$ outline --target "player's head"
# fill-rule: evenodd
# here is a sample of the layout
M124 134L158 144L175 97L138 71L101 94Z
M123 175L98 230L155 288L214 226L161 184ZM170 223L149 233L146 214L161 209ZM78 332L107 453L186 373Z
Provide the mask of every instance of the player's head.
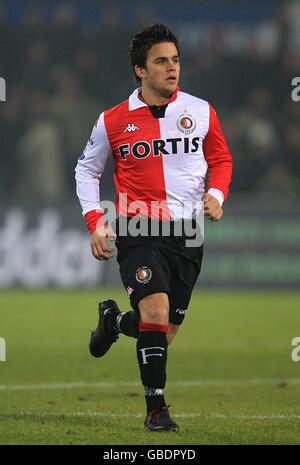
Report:
M153 77L160 78L160 85L164 85L172 91L177 87L179 78L179 59L180 53L177 40L169 28L162 24L156 24L147 28L136 34L131 43L130 48L130 58L136 81L140 83L146 79L148 84L152 84Z

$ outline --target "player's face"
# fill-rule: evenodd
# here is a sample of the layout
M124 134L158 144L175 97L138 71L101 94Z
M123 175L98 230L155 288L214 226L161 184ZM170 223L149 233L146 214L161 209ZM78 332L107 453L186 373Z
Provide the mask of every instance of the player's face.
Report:
M141 69L142 75L142 81L144 86L148 87L149 90L155 91L163 95L169 95L175 91L178 85L180 70L180 66L178 52L174 43L168 42L164 42L162 43L154 44L149 51L146 62L146 67Z

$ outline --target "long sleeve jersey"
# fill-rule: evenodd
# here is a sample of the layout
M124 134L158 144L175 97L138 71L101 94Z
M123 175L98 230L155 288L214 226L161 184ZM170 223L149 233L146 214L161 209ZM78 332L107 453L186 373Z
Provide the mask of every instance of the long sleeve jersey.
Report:
M94 224L88 226L91 232L96 229L94 220L101 214L99 182L108 158L112 156L114 160L114 179L117 193L116 209L119 214L130 217L137 213L137 206L140 213L151 218L175 220L193 216L194 208L185 206L200 202L205 191L205 180L208 169L208 185L206 190L217 198L221 205L226 200L232 172L232 160L215 111L208 102L184 92L177 88L167 105L160 107L150 107L138 97L140 89L136 89L127 100L115 107L101 113L93 128L91 136L83 153L79 158L75 171L77 194L81 204L83 215Z

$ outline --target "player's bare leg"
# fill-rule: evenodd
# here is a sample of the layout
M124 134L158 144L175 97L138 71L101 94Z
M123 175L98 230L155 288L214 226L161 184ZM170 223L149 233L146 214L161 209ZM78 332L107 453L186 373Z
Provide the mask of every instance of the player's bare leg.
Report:
M174 339L180 327L180 325L177 325L173 323L169 323L168 327L168 331L167 338L168 345L172 344L171 343Z
M141 318L142 323L151 323L164 325L168 325L169 319L169 301L167 293L156 293L145 297L139 301L139 307Z

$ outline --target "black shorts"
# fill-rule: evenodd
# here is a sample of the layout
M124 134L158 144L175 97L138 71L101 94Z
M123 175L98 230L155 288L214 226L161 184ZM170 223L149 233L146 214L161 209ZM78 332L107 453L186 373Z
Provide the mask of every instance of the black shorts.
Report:
M138 304L141 299L151 294L162 292L168 294L170 307L169 314L169 322L179 325L183 322L190 300L193 289L201 269L203 250L203 245L192 247L186 246L186 240L190 239L184 234L179 237L172 234L166 237L162 236L154 237L150 236L142 237L120 236L117 231L116 247L118 252L117 257L120 268L120 273L122 281L130 299L131 306L135 311L139 312Z

